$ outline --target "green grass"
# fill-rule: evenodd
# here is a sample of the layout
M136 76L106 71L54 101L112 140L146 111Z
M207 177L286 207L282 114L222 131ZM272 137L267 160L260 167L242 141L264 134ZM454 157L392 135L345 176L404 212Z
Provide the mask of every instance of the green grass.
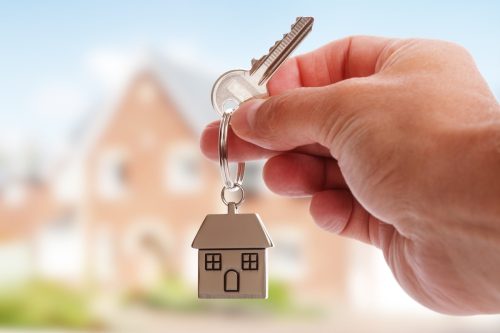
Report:
M89 308L89 303L87 298L83 294L64 287L55 283L40 281L33 281L15 287L0 289L0 325L14 327L29 327L46 328L51 327L80 329L96 327L100 325L93 317Z
M136 303L145 304L154 308L163 309L167 309L185 312L196 311L200 310L204 308L203 304L197 301L192 289L185 285L183 280L176 278L168 278L163 280L150 290L146 292L136 293L132 294L127 297L127 301Z
M236 314L264 314L286 316L313 316L319 313L319 309L314 309L297 304L291 294L290 289L287 284L280 281L270 281L268 292L268 299L240 299L218 300L198 300L195 290L184 283L183 280L175 278L169 278L164 280L148 292L131 295L128 300L135 303L144 304L159 309L184 312L228 312Z

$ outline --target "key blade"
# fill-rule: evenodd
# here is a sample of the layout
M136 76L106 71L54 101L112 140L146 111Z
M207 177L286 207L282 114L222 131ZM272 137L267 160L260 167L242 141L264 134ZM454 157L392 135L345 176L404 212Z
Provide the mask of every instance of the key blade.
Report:
M278 41L270 48L269 53L257 60L253 59L252 62L252 67L250 71L251 76L258 71L263 71L259 73L260 79L258 83L260 85L265 84L283 62L308 34L312 29L314 21L314 17L298 17L295 23L291 27L291 31L284 35L282 39Z

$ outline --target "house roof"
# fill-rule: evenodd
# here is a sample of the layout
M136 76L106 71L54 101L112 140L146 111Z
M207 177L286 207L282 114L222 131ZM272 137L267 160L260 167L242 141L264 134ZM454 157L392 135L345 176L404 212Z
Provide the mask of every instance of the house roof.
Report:
M262 222L257 214L209 214L204 220L193 242L192 247L198 249L251 249L272 247L273 244Z
M65 184L64 176L75 173L81 174L82 170L81 166L101 135L107 128L116 113L120 111L120 104L128 93L130 88L139 77L144 74L150 75L176 107L186 126L193 130L194 135L199 134L206 124L218 116L211 106L210 95L212 84L216 79L218 74L212 72L211 68L201 69L168 56L160 54L154 51L147 51L143 56L139 57L134 65L129 68L124 80L114 90L110 92L108 97L94 105L73 133L71 143L72 147L56 166L50 178L55 180L59 179ZM84 187L79 185L75 192L81 192ZM81 193L75 194L78 198ZM82 178L82 175L75 178Z

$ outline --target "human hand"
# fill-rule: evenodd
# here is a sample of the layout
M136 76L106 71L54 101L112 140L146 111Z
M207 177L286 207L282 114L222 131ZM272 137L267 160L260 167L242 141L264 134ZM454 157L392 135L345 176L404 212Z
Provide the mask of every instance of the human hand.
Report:
M289 60L279 69L268 85L271 98L244 103L233 115L232 128L236 134L229 137L230 159L239 161L269 157L264 169L264 179L270 190L283 195L312 195L310 211L317 224L330 231L372 244L382 249L387 262L401 286L415 299L430 308L444 313L467 314L500 312L500 108L469 54L459 46L444 42L424 40L398 40L370 37L353 37L333 42L315 51ZM217 122L205 128L201 142L203 152L211 158L217 159Z

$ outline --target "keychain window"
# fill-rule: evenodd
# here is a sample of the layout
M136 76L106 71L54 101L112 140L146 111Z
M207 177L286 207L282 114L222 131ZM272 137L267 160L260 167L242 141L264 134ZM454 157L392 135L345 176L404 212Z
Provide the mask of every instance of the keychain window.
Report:
M206 253L205 256L205 270L209 271L214 270L221 270L221 254L219 253Z
M258 254L256 253L242 253L242 269L245 270L258 270Z

